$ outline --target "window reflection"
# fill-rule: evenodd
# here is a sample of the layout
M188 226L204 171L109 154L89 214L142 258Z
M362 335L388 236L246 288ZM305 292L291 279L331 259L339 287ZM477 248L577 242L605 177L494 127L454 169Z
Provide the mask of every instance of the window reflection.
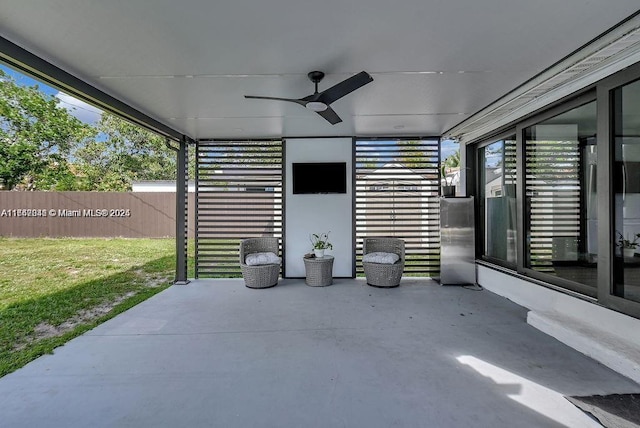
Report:
M615 241L613 294L633 301L640 302L640 251L640 208L640 80L615 90L613 99L614 117L614 131L615 157L613 169L613 178L615 197L615 236L611 238Z
M592 296L596 296L598 250L597 246L596 131L596 105L594 101L527 128L525 132L525 170L526 232L527 240L525 265L529 268L542 273L554 275L577 284L566 287Z
M516 166L516 144L515 135L504 140L497 141L480 149L481 166L480 164L481 177L480 194L481 220L484 230L483 256L488 259L515 266L516 260Z

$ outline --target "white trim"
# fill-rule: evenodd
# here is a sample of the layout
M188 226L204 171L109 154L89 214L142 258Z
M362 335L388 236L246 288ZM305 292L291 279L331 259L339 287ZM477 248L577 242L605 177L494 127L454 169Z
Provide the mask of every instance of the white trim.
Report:
M622 69L640 61L640 15L637 15L553 66L539 74L532 79L471 116L448 131L441 137L459 140L462 144L466 144L574 93L591 85L604 78L609 76Z

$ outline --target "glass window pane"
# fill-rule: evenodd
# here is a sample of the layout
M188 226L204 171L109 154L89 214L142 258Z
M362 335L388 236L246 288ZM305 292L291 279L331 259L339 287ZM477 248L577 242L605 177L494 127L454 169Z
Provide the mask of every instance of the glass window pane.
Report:
M497 141L480 149L480 173L481 177L479 190L481 213L481 224L483 228L483 256L488 259L515 266L516 260L516 192L515 186L516 166L516 143L515 135L503 140Z
M613 169L613 178L615 198L615 236L612 238L616 244L614 262L614 277L613 294L633 301L640 302L640 254L638 254L640 243L640 80L614 90L613 106L614 110L614 131L615 157Z
M597 282L597 253L596 142L596 105L594 101L525 129L525 168L526 172L525 193L526 266L534 270L559 277L588 287L569 287L595 297Z

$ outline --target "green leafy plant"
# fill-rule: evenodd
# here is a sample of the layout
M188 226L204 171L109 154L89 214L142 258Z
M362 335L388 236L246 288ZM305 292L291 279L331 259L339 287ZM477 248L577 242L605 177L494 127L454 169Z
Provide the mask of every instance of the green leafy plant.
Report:
M451 186L452 184L452 177L447 177L447 168L445 164L443 163L441 166L441 173L442 181L445 183L442 185L447 186Z
M449 186L453 185L453 177L448 177L446 172L451 170L460 166L460 152L459 150L454 153L445 159L441 163L441 177L444 182L444 186Z
M310 240L312 244L312 248L321 250L326 249L333 249L332 245L329 241L329 236L330 232L326 232L328 233L312 234L310 236Z
M621 232L617 232L617 233L619 237L617 241L617 245L623 249L636 249L639 245L638 241L640 238L640 233L638 233L634 236L633 240L624 238L624 237Z

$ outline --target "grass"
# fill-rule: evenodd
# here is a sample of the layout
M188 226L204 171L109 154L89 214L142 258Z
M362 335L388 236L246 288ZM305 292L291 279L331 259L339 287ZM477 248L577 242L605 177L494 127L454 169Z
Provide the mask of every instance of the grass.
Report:
M0 350L0 378L44 354L52 353L55 348L154 295L171 284L175 274L175 243L173 239L135 239L113 238L51 239L47 238L33 239L0 238ZM193 277L193 240L190 240L188 277ZM407 266L417 262L408 257Z
M0 357L0 377L10 373L43 354L50 353L58 346L137 304L169 286L173 282L175 271L175 245L173 239L105 239L93 238L71 239L24 239L0 238Z

